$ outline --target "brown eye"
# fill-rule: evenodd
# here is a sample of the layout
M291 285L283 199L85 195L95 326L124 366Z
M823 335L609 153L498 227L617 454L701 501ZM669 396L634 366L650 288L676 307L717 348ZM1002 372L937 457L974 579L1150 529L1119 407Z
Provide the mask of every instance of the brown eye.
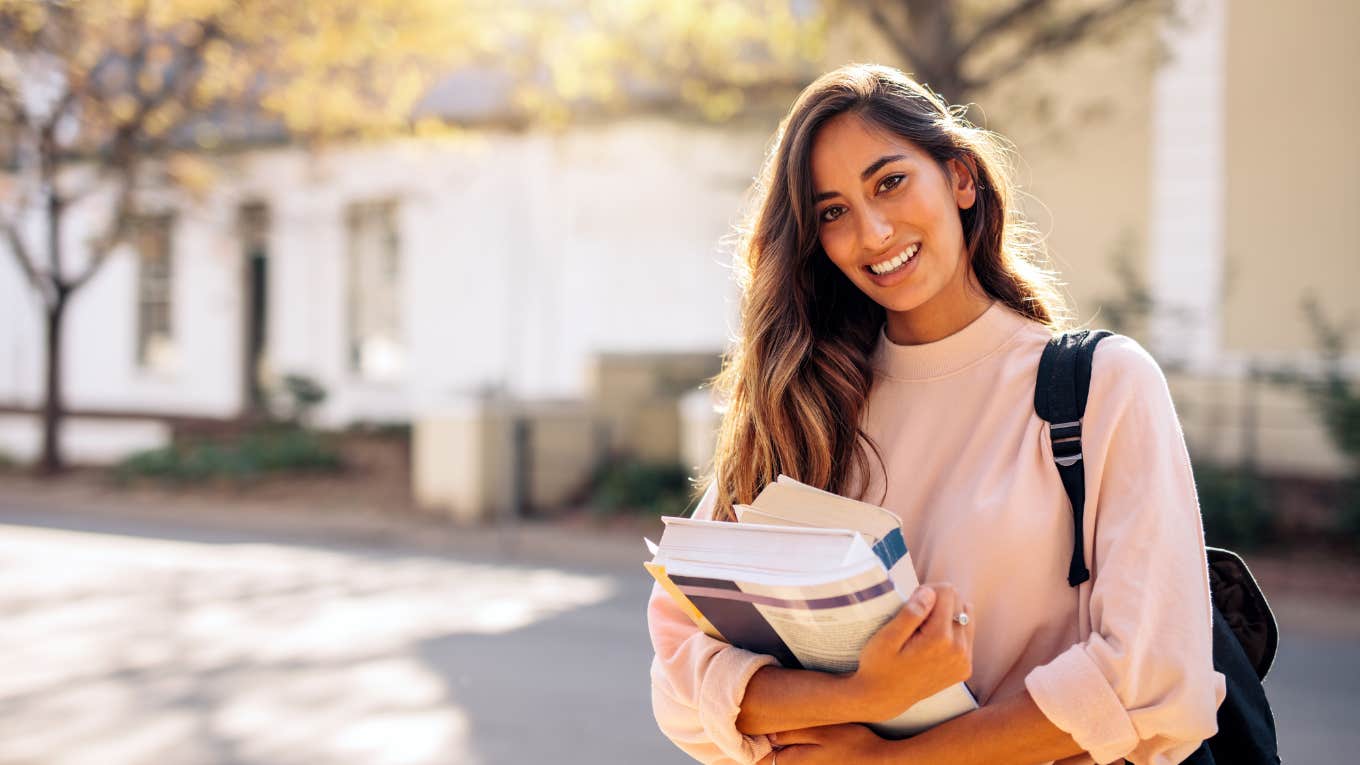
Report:
M879 184L878 191L883 192L889 191L899 186L905 178L905 174L894 174L883 179Z
M837 219L843 215L845 208L842 206L832 206L823 210L820 216L820 220L823 222L831 222Z

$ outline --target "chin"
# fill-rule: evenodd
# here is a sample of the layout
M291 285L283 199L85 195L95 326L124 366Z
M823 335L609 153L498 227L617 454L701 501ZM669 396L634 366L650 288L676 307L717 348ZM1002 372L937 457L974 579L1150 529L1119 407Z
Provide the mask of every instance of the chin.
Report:
M917 290L890 289L884 295L883 291L865 293L876 303L890 313L907 313L919 308L929 301L930 295L923 295Z

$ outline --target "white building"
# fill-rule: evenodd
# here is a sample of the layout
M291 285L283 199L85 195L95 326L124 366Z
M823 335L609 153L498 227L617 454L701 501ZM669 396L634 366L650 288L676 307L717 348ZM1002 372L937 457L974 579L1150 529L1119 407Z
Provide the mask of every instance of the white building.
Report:
M254 368L265 381L300 373L320 381L330 395L316 415L323 425L404 420L457 398L492 389L533 398L580 395L591 354L612 351L721 351L735 325L734 286L720 245L742 213L745 193L760 164L771 126L715 128L640 117L556 134L489 130L454 140L393 142L310 152L296 147L260 148L220 157L217 182L204 198L168 193L132 243L120 249L71 303L64 342L65 392L68 410L230 418L249 408ZM12 411L0 420L0 449L21 460L37 453L37 419L13 411L40 407L43 363L41 303L8 257L0 263L0 402ZM96 424L76 418L63 439L76 459L115 457L113 443L81 450ZM83 242L94 227L73 215L67 241ZM159 440L142 429L132 440Z

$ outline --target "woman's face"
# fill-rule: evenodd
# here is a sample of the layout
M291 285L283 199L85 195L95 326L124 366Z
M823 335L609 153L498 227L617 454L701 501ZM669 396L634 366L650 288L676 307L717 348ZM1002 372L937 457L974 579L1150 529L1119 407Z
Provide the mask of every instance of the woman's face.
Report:
M967 287L971 275L959 211L973 206L976 191L971 176L958 160L950 160L946 170L914 143L870 124L855 114L842 114L824 124L815 137L810 158L820 242L828 257L859 289L889 312L889 318L925 307L929 313L954 314L970 298Z

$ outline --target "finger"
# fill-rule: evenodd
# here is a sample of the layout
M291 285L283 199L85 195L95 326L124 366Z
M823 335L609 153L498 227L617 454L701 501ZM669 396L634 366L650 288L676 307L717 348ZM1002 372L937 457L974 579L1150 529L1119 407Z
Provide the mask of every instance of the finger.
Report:
M935 606L921 629L922 633L928 636L939 638L948 638L952 630L952 620L957 613L956 606L956 595L952 587L946 584L932 585L936 593L936 601Z
M894 617L880 629L886 633L885 637L899 647L919 629L932 611L937 596L932 588L922 586L917 588Z

